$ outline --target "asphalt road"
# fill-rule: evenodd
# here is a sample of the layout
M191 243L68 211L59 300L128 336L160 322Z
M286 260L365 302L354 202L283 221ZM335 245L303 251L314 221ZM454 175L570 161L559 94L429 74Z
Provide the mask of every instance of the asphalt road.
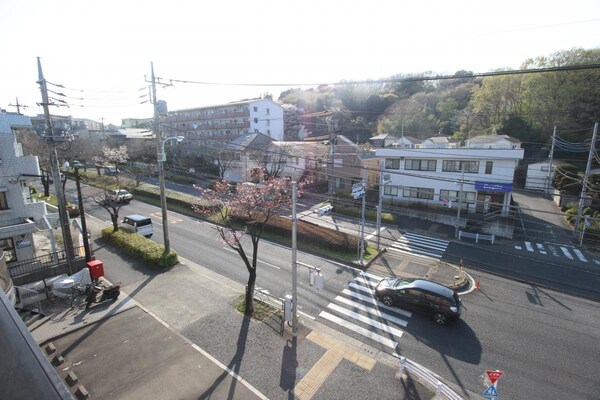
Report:
M600 338L600 314L597 303L477 271L469 271L481 278L482 290L463 297L466 311L458 323L445 327L436 327L427 316L412 315L399 344L398 352L424 365L455 384L465 397L469 392L483 393L485 369L499 369L505 373L497 386L503 398L594 398L600 380L593 372L600 354L597 343ZM171 246L183 257L191 260L239 284L246 284L247 273L238 255L226 248L211 225L192 218L169 213ZM308 285L308 270L299 269L298 295L304 318L318 318L319 313L359 274L357 270L301 252L297 260L322 268L326 283L323 291L317 291ZM257 284L280 298L291 292L291 255L289 249L263 240L260 245L259 266ZM177 313L176 328L192 335L194 323L198 319L197 310L186 300L173 304L147 299L152 308L162 309L162 313ZM122 269L111 273L135 294L145 286L162 280L162 273ZM135 201L121 208L121 217L131 212L151 215L155 223L155 241L162 242L160 209ZM183 299L197 297L197 293L188 293L194 287L184 282L179 288L166 287L163 294L167 296L169 290L176 290ZM472 251L472 257L490 261L490 253L483 247L482 254ZM90 213L108 219L107 211L89 206ZM507 255L509 261L503 268L520 268L513 256ZM357 339L365 340L360 335L354 334Z

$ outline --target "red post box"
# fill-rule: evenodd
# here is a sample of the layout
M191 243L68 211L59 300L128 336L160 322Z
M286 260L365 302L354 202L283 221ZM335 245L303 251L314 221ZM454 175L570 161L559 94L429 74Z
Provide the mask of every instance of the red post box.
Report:
M104 276L103 263L102 261L98 260L93 260L86 263L89 270L91 279L96 280L103 276Z

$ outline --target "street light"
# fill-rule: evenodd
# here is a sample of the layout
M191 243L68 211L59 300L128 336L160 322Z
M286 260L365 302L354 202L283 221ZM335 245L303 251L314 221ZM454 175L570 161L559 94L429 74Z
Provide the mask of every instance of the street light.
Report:
M161 204L162 219L164 242L164 251L165 255L170 253L170 243L168 230L167 209L165 189L164 167L163 163L166 161L165 146L166 142L171 140L175 140L180 143L184 138L183 136L175 136L173 137L169 137L163 140L161 147L161 152L157 154L157 156L159 171L160 196Z

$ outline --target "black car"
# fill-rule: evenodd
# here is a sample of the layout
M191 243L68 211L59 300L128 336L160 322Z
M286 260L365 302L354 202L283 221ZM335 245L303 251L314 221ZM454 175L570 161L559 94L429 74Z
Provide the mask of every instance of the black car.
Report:
M422 279L387 278L381 281L376 288L376 297L387 306L396 306L427 313L433 316L434 321L440 325L446 324L449 320L458 318L462 311L462 305L458 294L453 290L443 285L428 280Z

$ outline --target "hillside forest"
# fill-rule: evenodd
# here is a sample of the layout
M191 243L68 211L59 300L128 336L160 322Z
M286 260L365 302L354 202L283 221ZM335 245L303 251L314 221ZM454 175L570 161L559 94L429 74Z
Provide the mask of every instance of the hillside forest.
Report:
M429 72L407 75L396 75L379 81L355 83L341 82L309 89L295 88L281 93L279 100L285 107L286 140L297 140L306 137L328 135L327 119L322 116L306 118L301 115L335 110L336 131L356 142L365 143L370 137L380 134L402 135L420 138L441 135L465 138L483 134L506 134L521 140L526 148L528 144L548 145L555 125L563 140L577 142L590 138L593 125L600 119L600 49L570 49L525 60L520 67L521 70L542 69L579 65L594 65L590 69L478 77L470 71L458 71L449 79L432 79L436 74Z

